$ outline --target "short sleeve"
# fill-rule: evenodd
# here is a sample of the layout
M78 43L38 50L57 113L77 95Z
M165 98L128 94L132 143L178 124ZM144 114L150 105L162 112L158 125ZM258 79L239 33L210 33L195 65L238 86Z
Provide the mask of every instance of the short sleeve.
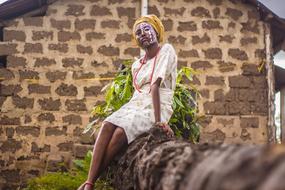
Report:
M177 73L176 72L177 62L177 57L174 48L169 44L165 44L160 51L158 56L157 63L156 63L152 79L151 85L156 82L158 78L161 78L161 83L173 72Z

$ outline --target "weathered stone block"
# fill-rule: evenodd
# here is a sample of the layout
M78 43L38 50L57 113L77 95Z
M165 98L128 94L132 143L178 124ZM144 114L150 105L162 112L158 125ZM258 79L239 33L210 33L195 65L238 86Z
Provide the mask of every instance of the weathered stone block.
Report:
M244 63L241 68L242 70L242 74L245 75L251 76L254 75L258 75L262 74L258 71L258 65L254 64L252 64Z
M191 67L194 69L205 69L203 70L210 68L214 67L213 66L213 65L209 63L211 62L205 61L199 61L201 60L197 61L191 63Z
M36 60L34 66L37 67L48 66L55 65L56 63L55 59L51 59L43 57L44 58L36 58Z
M2 106L7 98L7 97L0 96L0 107L2 107ZM1 132L0 134L1 136ZM1 109L0 108L0 110L1 110Z
M106 7L102 7L95 5L93 5L90 13L91 16L103 16L112 15L111 10Z
M42 44L38 43L33 43L35 44L31 43L26 43L24 46L24 53L43 53L43 49Z
M61 83L60 87L59 85L58 88L54 91L60 96L76 96L78 94L77 87L71 84L72 85L66 85L68 84Z
M93 39L98 40L103 39L107 39L105 37L105 33L93 32L88 32L90 33L86 33L86 40L88 41L92 41ZM117 43L117 40L116 41Z
M178 54L178 57L182 58L195 57L199 57L198 51L195 49L191 49L193 50L180 50Z
M73 79L77 80L84 79L91 79L95 77L95 74L91 72L85 73L87 72L78 71L74 71L73 74Z
M170 35L168 39L169 42L173 44L185 44L186 38L180 35L178 36L174 36Z
M19 135L30 135L34 137L39 137L40 133L40 127L24 126L20 126L16 128L16 133Z
M51 86L47 86L38 84L29 84L28 86L29 94L35 93L36 94L50 94L51 92Z
M32 118L28 115L25 115L24 118L24 122L25 124L30 123L32 122Z
M84 87L84 96L98 96L98 95L102 94L101 89L101 87L96 86L92 86L90 87Z
M50 123L53 123L51 122L55 121L55 116L51 113L40 113L42 114L38 115L37 119L39 122L46 121Z
M249 44L256 44L257 42L257 37L245 37L241 39L240 42L242 46L245 46Z
M32 40L36 41L41 40L53 40L53 32L41 31L32 31Z
M221 102L205 102L204 105L204 109L206 114L217 115L224 115L226 114L225 103Z
M21 181L21 177L20 170L18 169L6 169L1 171L1 175L6 181L6 182L11 184L12 183L19 183L17 182ZM17 189L14 187L16 186L10 185L12 186L7 186L7 189L6 188L2 190Z
M0 88L0 95L3 96L13 96L17 95L21 90L22 92L22 87L19 85L2 85L1 83Z
M140 48L128 48L124 50L124 54L127 55L131 55L133 57L141 55L140 54Z
M6 141L2 141L0 148L1 152L3 153L7 152L14 153L18 150L20 150L22 147L22 141L18 141L14 139L7 139ZM1 175L3 171L2 169L1 173Z
M164 10L166 18L168 16L183 16L184 12L185 12L186 8L182 7L177 9L166 8L165 6Z
M233 89L231 88L229 92L225 95L226 101L230 101L228 102L234 101L238 101L239 99L239 90L237 89Z
M27 62L26 58L22 57L15 56L11 55L10 55L8 56L7 57L7 68L11 67L15 68L13 67L26 67L27 63Z
M8 127L7 129L6 127L6 134L7 138L12 138L14 134L15 131L14 128L12 128Z
M219 143L217 144L223 143L226 137L226 134L222 131L219 129L217 129L212 132L204 133L202 133L200 139L201 137L202 142L199 143L209 143L207 142L215 143Z
M263 49L257 49L255 52L255 57L258 58L265 59L266 57L265 50Z
M194 8L191 12L191 14L192 16L201 17L201 18L206 17L211 18L210 11L207 9L203 7L199 7L201 6Z
M173 21L170 19L163 19L161 20L163 25L164 25L165 31L171 31L173 28Z
M65 105L66 106L68 111L87 111L86 105L85 103L85 99L78 100L74 99L75 100L68 100L70 99L66 100Z
M61 103L59 99L55 100L54 100L51 98L45 98L43 99L39 99L38 102L41 107L41 109L48 111L59 111L61 106Z
M159 17L160 17L160 13L157 7L158 6L152 5L154 6L148 6L148 12L149 14L153 14Z
M15 78L14 74L13 73L13 72L8 69L4 68L0 68L0 79L1 77L0 81L3 80L9 80Z
M192 44L194 45L202 43L210 43L210 39L208 35L205 33L203 33L205 34L201 37L197 35L192 36Z
M10 55L18 53L17 46L17 44L13 44L9 43L7 44L0 44L0 56L5 55Z
M105 20L101 22L101 26L102 28L106 28L119 29L120 27L120 22L122 21L116 20Z
M13 96L12 99L12 101L16 108L27 109L29 108L32 109L34 104L34 98L21 97L17 96Z
M5 115L2 114L0 120L0 124L3 125L20 125L20 118L14 117L9 117Z
M67 115L63 117L62 118L62 119L64 123L68 123L70 125L82 125L82 119L80 115L72 114L68 114L70 115Z
M204 54L205 54L205 58L210 59L221 59L222 57L222 50L219 48L208 48L210 49L203 50Z
M218 6L222 5L223 0L207 0L210 5L214 5Z
M86 46L78 45L76 46L77 50L78 53L87 54L91 55L93 52L93 48L90 46Z
M208 20L206 21L202 21L202 28L210 30L215 29L223 29L222 25L221 27L220 25L220 21L216 20Z
M69 48L68 49L68 45L65 43L59 43L57 44L49 44L48 47L49 50L52 50L64 53L67 53Z
M85 8L83 5L73 4L69 4L68 7L67 11L65 13L66 16L81 16L85 15L84 7Z
M81 38L80 34L77 32L73 32L59 31L58 34L58 41L61 42L65 42L73 40L79 41Z
M228 72L232 71L236 68L236 64L232 63L233 62L218 61L217 63L219 66L219 70L222 72Z
M46 75L47 79L51 82L54 82L58 80L65 80L67 73L65 72L58 71L54 71L52 72L47 72Z
M240 10L229 8L228 7L225 14L230 17L234 20L237 21L243 14Z
M223 102L225 101L225 97L222 89L219 89L215 91L214 94L214 101Z
M64 58L62 59L63 67L72 67L81 66L83 63L84 59L80 58Z
M51 27L58 29L58 30L69 29L71 28L71 24L70 20L60 20L50 19Z
M122 33L124 34L118 34L116 37L115 41L119 43L122 42L130 42L132 38L132 35L131 35L127 33Z
M35 142L32 142L31 152L33 153L42 152L50 152L50 145L46 145L46 143L43 147L39 147Z
M59 151L72 151L73 149L73 144L75 144L71 141L67 142L66 142L58 144L57 146L59 149Z
M3 39L5 41L19 41L24 42L26 39L26 35L23 31L9 30L4 30Z
M98 50L98 52L106 56L119 56L120 50L119 48L115 47L114 47L111 45L107 46L103 45L105 46L100 46Z
M194 21L190 21L188 22L178 22L178 24L179 24L177 29L179 32L190 31L196 31L197 29L197 25Z
M235 37L231 35L219 35L219 42L223 42L232 43L233 41L234 38L235 40Z
M268 88L267 85L267 80L265 76L254 76L252 82L254 87L258 89L262 89L266 90Z
M200 95L204 98L208 99L209 97L209 90L207 89L201 89L203 90L199 90Z
M225 85L224 77L209 76L206 76L206 80L205 85Z
M251 81L249 77L243 76L230 76L229 79L229 86L233 88L249 88L251 85Z
M128 17L128 19L131 19L136 17L136 9L131 7L117 7L117 10L119 18L123 17L124 16Z
M75 146L74 144L74 149L73 153L74 151L74 156L77 158L84 158L86 155L88 151L92 151L93 147L92 145L84 145L76 144Z
M232 57L233 58L237 59L238 60L245 61L243 60L248 60L248 56L246 52L242 50L235 48L230 48L228 51L228 55Z
M259 119L256 117L241 117L241 125L240 123L241 128L258 128L259 126Z
M45 130L45 135L48 136L59 136L66 135L67 128L66 127L62 127L62 129L59 127L47 127Z
M217 7L213 9L213 17L216 18L220 17L221 12L219 7Z
M43 25L43 17L23 17L23 19L25 26L31 26L42 27Z
M95 28L96 20L90 19L81 19L83 20L76 19L75 22L75 29L80 31L82 30L89 29L94 30Z
M241 31L243 33L251 32L257 34L259 34L260 33L258 23L256 22L248 22L246 23L241 23L242 26Z

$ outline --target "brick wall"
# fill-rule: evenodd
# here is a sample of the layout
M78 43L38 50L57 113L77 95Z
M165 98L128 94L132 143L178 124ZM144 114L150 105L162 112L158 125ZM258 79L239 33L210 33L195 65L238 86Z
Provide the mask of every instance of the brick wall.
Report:
M100 90L106 82L93 79L100 77L112 77L122 60L132 58L139 55L139 50L131 39L131 31L134 20L140 13L140 1L106 0L102 1L92 0L77 1L73 0L59 0L48 8L47 15L43 17L19 18L12 21L4 30L4 42L0 42L0 56L7 56L7 69L0 69L1 83L1 91L0 102L1 109L0 126L0 164L1 168L0 181L3 189L6 182L11 188L31 177L38 175L47 170L52 171L57 170L56 163L64 162L68 165L73 156L83 157L91 140L81 135L82 130L89 121L89 113L93 105L103 100L103 95ZM178 1L164 0L154 1L150 0L149 5L149 12L158 15L162 20L166 29L166 41L173 44L179 57L179 66L190 66L200 71L194 81L202 95L198 101L200 114L205 116L202 126L201 141L263 143L267 141L266 125L267 121L267 89L265 71L260 72L256 69L263 59L264 53L264 24L258 20L258 13L254 8L247 5L225 0L206 0L200 1L190 0Z

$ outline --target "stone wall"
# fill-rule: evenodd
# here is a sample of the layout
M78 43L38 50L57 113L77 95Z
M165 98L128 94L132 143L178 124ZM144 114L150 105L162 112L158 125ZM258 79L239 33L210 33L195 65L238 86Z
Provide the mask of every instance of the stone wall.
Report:
M106 0L102 1L92 0L77 1L73 0L61 0L49 6L46 17L29 17L14 19L4 30L4 42L0 42L0 56L7 56L7 68L0 70L1 81L0 104L1 108L0 127L0 163L1 169L0 188L5 189L5 183L11 188L31 177L36 176L46 171L57 171L56 163L63 162L69 165L73 157L83 157L88 147L83 144L92 144L92 140L82 137L81 132L90 119L90 111L93 105L103 100L101 89L108 81L96 80L100 78L112 77L122 61L139 55L139 50L131 39L131 31L134 20L140 15L140 1ZM179 66L190 66L199 71L193 82L201 92L201 96L198 100L200 114L206 116L202 123L201 141L235 142L250 143L265 143L267 139L266 127L267 121L267 89L265 71L259 72L257 68L262 62L264 54L264 24L259 20L259 15L255 8L248 5L225 0L181 0L177 1L165 0L151 1L149 3L149 12L158 15L162 20L166 29L166 41L174 45L179 58Z

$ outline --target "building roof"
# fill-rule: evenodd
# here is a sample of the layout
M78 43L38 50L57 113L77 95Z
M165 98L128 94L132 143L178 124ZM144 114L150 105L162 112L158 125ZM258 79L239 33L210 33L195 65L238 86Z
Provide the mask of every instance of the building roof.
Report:
M35 12L31 16L39 15L44 14L47 8L47 4L48 5L58 0L8 0L8 1L0 5L0 27L1 25L1 21L3 21L11 19L33 11ZM269 23L272 29L273 45L274 54L281 50L285 45L285 20L274 13L268 8L257 0L231 0L234 1L241 1L245 3L249 4L255 7L259 11L261 20L263 20Z

